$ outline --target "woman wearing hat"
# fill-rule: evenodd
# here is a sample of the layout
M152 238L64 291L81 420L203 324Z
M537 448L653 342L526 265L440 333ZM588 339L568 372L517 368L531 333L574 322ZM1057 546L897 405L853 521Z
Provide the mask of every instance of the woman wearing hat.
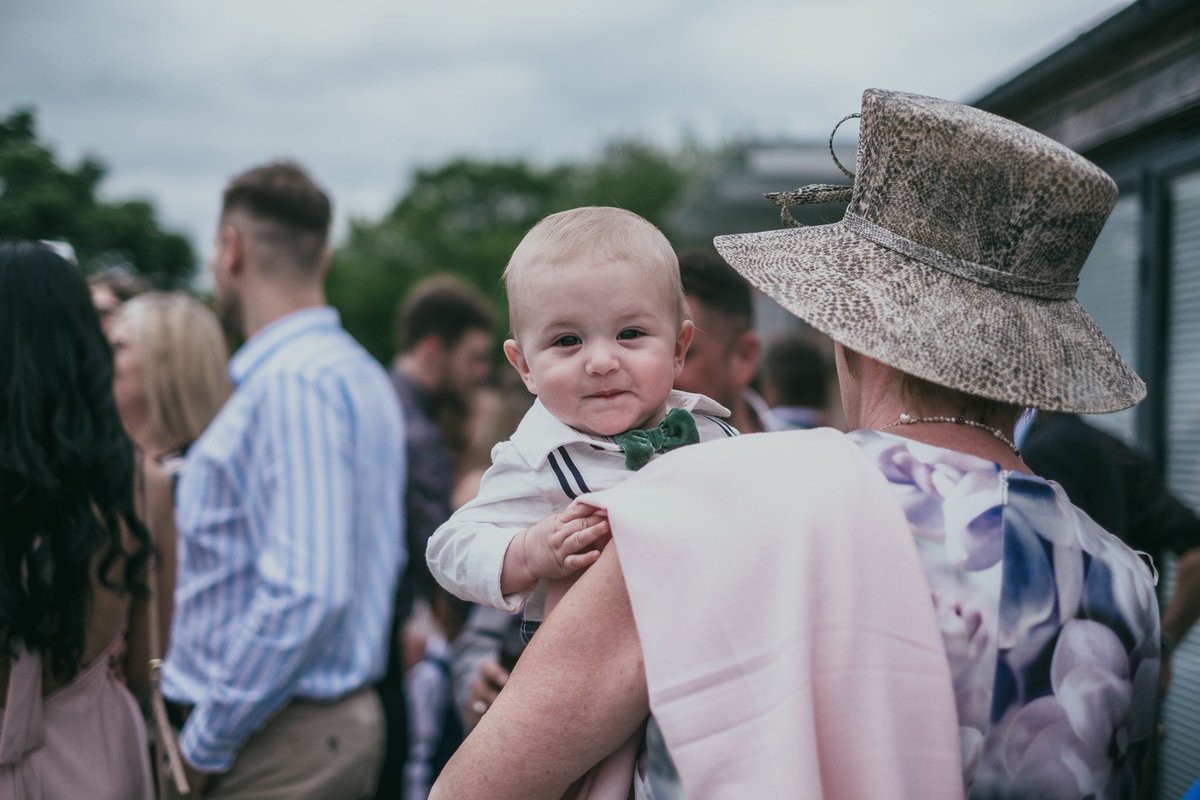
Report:
M1151 571L1136 555L1074 508L1060 488L1029 473L1012 439L1022 408L1106 413L1135 404L1146 390L1074 299L1078 273L1116 198L1116 187L1105 173L1064 147L1015 123L948 101L870 89L864 95L854 188L812 187L775 198L782 204L849 199L846 218L834 225L717 238L716 248L751 283L837 342L837 366L850 435L826 430L747 436L670 453L616 489L589 498L608 513L614 542L546 621L497 701L444 772L435 797L554 797L650 719L634 790L638 797L1021 798L1131 797L1136 793L1143 757L1152 735L1160 636Z

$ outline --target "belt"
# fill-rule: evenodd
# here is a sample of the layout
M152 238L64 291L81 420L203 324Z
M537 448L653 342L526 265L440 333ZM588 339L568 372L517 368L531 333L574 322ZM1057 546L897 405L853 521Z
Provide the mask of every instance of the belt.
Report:
M172 726L179 730L183 728L189 716L195 708L194 704L179 702L163 697L168 719ZM370 691L371 687L362 687L343 696L326 700L321 700L298 697L292 698L290 702L302 705L329 705L349 699L365 691Z

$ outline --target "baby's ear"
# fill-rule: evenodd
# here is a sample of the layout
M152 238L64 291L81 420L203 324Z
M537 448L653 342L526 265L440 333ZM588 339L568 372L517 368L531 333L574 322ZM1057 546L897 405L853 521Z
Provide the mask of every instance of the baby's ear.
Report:
M694 323L690 320L685 319L681 324L675 345L673 356L674 356L674 369L675 377L678 377L684 365L687 352L689 350L694 334Z
M526 387L532 394L537 395L537 389L527 361L516 339L507 339L503 345L503 350L508 361L519 374Z

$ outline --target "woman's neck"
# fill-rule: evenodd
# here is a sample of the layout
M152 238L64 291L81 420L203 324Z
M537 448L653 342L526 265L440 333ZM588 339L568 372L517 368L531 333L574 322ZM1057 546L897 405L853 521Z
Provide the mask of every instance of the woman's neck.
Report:
M982 426L955 424L954 419L963 414L963 409L935 405L927 407L913 405L904 394L900 372L859 355L852 378L853 393L845 399L847 418L852 428L877 430L946 449L981 457L998 464L1003 468L1030 472L1017 453L1000 436L1012 440L1016 420L980 419L968 414L962 416ZM913 420L943 418L947 421L925 421L899 425L903 413Z
M167 452L173 448L165 439L149 422L148 418L128 420L125 425L126 431L130 438L138 449L149 458L156 458L163 453Z

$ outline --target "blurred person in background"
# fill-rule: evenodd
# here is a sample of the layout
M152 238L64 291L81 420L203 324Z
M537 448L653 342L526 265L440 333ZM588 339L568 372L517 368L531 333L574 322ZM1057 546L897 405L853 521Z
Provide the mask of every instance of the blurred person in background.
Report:
M229 363L236 390L189 452L177 493L178 572L171 640L163 670L163 686L195 792L221 798L364 798L373 795L383 753L384 719L373 685L385 672L396 584L405 559L401 492L404 480L401 413L385 371L345 330L324 296L331 208L328 196L297 163L282 161L253 168L233 178L224 191L210 268L218 317L247 339Z
M138 449L136 457L144 491L140 510L154 538L160 561L157 576L156 598L160 609L161 642L168 642L176 570L175 509L174 494L187 451L209 425L233 390L228 373L228 346L216 315L201 302L182 293L145 293L122 305L111 325L111 338L114 357L114 394L122 422Z
M431 584L425 600L430 607L430 621L424 639L424 648L418 660L405 673L406 703L409 717L408 748L404 769L403 800L426 800L433 782L462 741L464 729L462 720L455 706L452 679L452 663L455 642L471 610L471 604L455 597L436 584Z
M792 331L775 337L767 346L762 362L762 379L763 397L781 429L809 429L828 425L827 414L829 371L824 357L812 340L812 336L798 331Z
M405 416L404 448L409 464L404 490L409 553L421 555L431 534L450 516L457 461L465 446L460 444L452 450L439 423L448 411L460 417L456 423L465 442L470 411L475 393L484 386L492 371L495 315L492 306L478 291L452 275L438 275L416 285L400 307L397 326L400 351L391 368L391 379ZM415 592L430 581L423 557L411 558L402 591Z
M92 302L99 316L102 328L107 336L111 337L112 322L121 305L146 292L150 291L151 287L147 281L123 268L110 268L94 274L87 279Z
M376 796L391 799L406 785L405 762L408 756L405 674L426 652L426 637L432 629L428 604L416 600L429 597L433 583L423 556L428 538L450 515L457 463L466 447L468 420L474 397L492 372L494 309L477 290L448 273L421 280L405 297L397 313L397 338L399 350L389 373L405 419L402 447L408 464L404 485L406 546L410 557L398 589L387 673L377 686L387 722L387 747Z
M455 705L466 730L473 728L488 706L494 701L523 647L519 634L521 616L484 606L472 605L459 634L453 642L452 677ZM457 508L474 498L478 492L482 476L491 465L491 452L495 445L510 438L534 399L514 371L506 370L500 374L496 387L480 391L472 410L469 446L460 468L451 504Z
M754 328L753 294L750 285L712 250L679 251L680 272L690 317L695 325L695 333L682 371L674 383L676 389L708 396L730 410L729 424L743 434L781 429L764 400L751 386L759 366L762 343Z
M468 444L463 456L458 465L450 505L456 509L476 496L482 475L492 463L491 452L496 445L509 439L535 400L513 370L503 370L491 386L481 387L474 395L468 425Z
M34 243L0 243L0 384L0 633L0 798L89 798L100 800L148 800L153 796L146 731L135 701L119 676L124 672L136 688L146 685L145 661L126 663L122 644L127 630L140 626L145 572L153 553L148 533L134 514L133 450L113 402L111 353L82 277L61 257Z
M1075 414L1038 412L1023 437L1024 460L1039 474L1060 484L1075 505L1133 549L1147 553L1161 569L1168 550L1176 556L1174 589L1162 613L1162 662L1160 686L1165 693L1170 682L1172 652L1200 617L1200 517L1170 493L1158 470L1143 454Z

